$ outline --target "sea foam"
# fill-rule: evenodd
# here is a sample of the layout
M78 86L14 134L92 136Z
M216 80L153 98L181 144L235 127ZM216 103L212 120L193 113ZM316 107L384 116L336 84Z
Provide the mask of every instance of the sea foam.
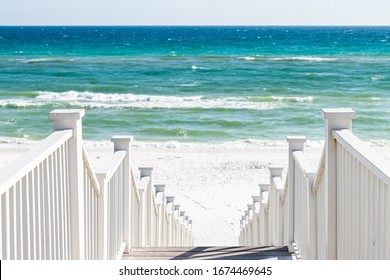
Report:
M322 57L304 56L287 56L283 57L274 57L270 58L270 60L281 61L285 60L298 61L318 62L332 61L336 61L339 59L337 58Z
M70 105L94 108L183 108L181 109L190 108L217 109L221 108L226 109L242 109L265 110L273 109L282 106L275 103L269 102L254 102L248 101L248 98L233 97L215 98L206 98L203 96L163 96L153 95L123 94L113 93L109 94L103 93L69 91L61 93L51 92L40 92L36 98L44 103L57 102L63 102Z

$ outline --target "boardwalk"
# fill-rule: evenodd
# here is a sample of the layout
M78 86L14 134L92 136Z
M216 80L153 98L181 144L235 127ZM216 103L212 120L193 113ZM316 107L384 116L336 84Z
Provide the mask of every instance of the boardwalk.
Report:
M269 246L261 247L245 247L241 246L223 247L204 247L201 246L197 247L167 247L163 248L159 247L139 248L133 248L130 252L123 255L122 260L272 260L291 260L295 259L295 255L289 253L287 247L273 247Z
M241 221L240 247L193 247L192 221L173 196L166 195L165 185L154 185L151 167L140 168L139 180L135 177L130 157L132 136L112 136L114 149L113 154L97 168L93 168L83 142L81 121L85 110L54 110L49 115L55 131L25 155L2 170L0 174L0 259L22 260L111 259L191 260L206 259L212 260L315 259L390 259L390 163L374 153L351 130L356 113L350 109L322 109L322 115L325 120L325 144L319 165L316 169L309 165L304 152L305 136L287 137L289 164L286 179L282 181L283 167L270 165L269 184L260 184L258 195L252 196L252 203L248 204Z

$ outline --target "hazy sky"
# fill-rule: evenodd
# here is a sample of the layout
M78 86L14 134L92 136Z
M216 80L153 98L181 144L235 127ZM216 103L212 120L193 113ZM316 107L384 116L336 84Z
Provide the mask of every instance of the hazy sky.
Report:
M0 25L390 25L390 0L0 0Z

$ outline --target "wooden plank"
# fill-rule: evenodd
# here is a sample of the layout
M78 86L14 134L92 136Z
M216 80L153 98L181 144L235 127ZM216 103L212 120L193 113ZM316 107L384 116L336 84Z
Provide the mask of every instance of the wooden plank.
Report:
M134 248L129 253L122 255L122 260L197 260L250 260L273 259L277 259L290 260L294 259L293 255L289 253L287 247L250 247L234 246L232 247L168 247L156 248L152 247L146 248Z

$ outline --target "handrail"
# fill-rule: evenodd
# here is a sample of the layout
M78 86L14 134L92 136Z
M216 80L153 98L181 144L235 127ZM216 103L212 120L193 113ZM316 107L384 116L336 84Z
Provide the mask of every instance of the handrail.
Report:
M265 204L265 202L268 206L269 200L269 192L267 191L265 191L262 193L263 199L262 203Z
M96 174L105 174L105 179L109 181L114 174L115 172L116 171L126 155L126 151L122 150L118 151L116 151L108 163L96 170Z
M353 134L350 130L344 129L340 130L333 130L333 136L337 141L362 163L372 172L383 181L386 185L390 185L390 165L383 158L375 156L375 154L366 144Z
M303 174L305 174L306 177L310 176L314 176L316 173L313 167L311 166L310 165L307 159L302 151L295 151L294 153L293 151L293 156L298 166L301 170Z
M325 145L322 151L320 160L316 174L317 174L314 180L314 182L312 188L312 192L315 193L318 191L321 185L321 183L320 185L324 173L325 167L325 152L326 150Z
M83 143L82 148L82 154L87 173L91 181L96 194L99 196L101 192L100 186L98 182L98 180L92 167L89 159L88 153L87 153L85 145Z
M146 190L150 180L150 176L144 176L146 177L142 177L140 180L140 182L138 188L140 190Z
M160 192L156 194L155 200L156 204L160 206L161 205L163 205L163 194L164 193Z
M140 193L139 192L137 182L135 179L134 171L132 167L131 169L131 181L132 189L135 195L136 195L137 203L139 204L141 201Z
M13 185L32 170L73 136L73 130L62 130L60 131L56 131L40 142L31 150L22 157L18 159L1 170L0 177L0 195L7 191L8 187Z
M271 200L271 196L268 190L267 195L267 208L266 209L268 213L270 209Z
M155 213L155 215L158 215L158 209L156 201L156 197L152 192L152 202L151 200Z
M274 182L275 186L275 189L278 191L280 191L284 189L283 184L281 177L277 176L272 178Z
M285 179L283 194L282 195L281 202L284 206L288 193L288 172Z

